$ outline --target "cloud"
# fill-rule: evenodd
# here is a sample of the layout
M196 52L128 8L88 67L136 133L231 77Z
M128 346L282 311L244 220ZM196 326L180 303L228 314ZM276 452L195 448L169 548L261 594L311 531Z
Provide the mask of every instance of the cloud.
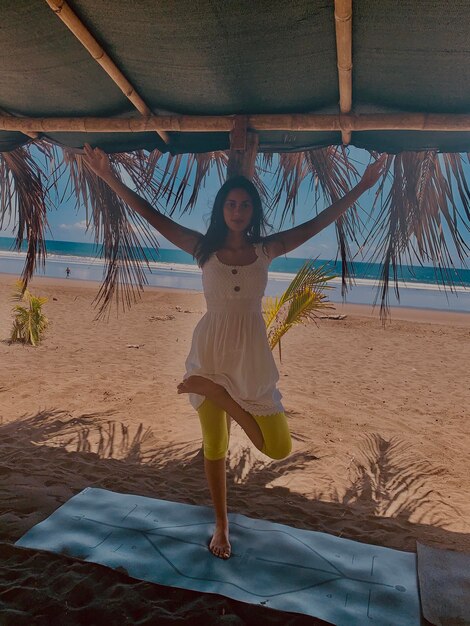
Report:
M59 225L59 229L67 231L86 231L87 226L86 221L87 220L82 220L82 221L69 224L65 224L65 223Z

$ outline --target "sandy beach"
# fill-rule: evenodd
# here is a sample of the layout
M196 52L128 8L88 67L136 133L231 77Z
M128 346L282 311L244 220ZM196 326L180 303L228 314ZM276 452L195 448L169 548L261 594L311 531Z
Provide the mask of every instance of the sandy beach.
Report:
M311 618L284 615L222 598L143 583L104 567L12 546L17 539L85 487L91 486L192 504L211 504L203 472L199 422L186 397L176 394L176 385L181 379L193 329L206 307L201 293L149 288L132 310L118 314L114 307L108 321L96 321L92 303L99 286L95 283L37 277L29 285L33 294L49 297L44 309L50 324L44 340L37 348L10 343L13 275L0 274L0 601L5 606L0 625L42 624L315 624ZM255 451L237 425L232 428L228 481L229 511L392 548L415 551L417 540L443 548L470 551L470 393L468 371L470 359L470 314L410 309L395 310L385 328L368 306L350 305L336 308L346 319L326 319L290 330L283 340L281 364L276 350L281 390L294 442L293 454L283 461L271 461Z

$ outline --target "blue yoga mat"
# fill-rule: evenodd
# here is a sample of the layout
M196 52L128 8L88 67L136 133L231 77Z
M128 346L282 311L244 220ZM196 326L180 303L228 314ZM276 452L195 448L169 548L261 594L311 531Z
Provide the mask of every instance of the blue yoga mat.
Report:
M213 511L207 507L195 506L92 488L87 488L72 498L45 520L28 531L15 545L65 554L113 568L124 568L131 577L164 585L223 595L244 602L317 617L335 624L347 626L363 626L367 624L386 626L419 626L420 617L415 554L360 543L322 533L298 529L237 514L229 514L232 549L232 557L225 561L214 557L207 548L213 527Z

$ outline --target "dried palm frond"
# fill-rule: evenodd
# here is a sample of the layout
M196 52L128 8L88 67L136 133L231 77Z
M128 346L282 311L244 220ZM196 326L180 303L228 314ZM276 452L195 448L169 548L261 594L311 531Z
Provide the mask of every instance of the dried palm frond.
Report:
M157 188L152 201L159 200L167 206L170 217L179 207L180 215L190 211L196 206L200 191L214 168L221 186L225 180L229 153L220 151L172 156L155 150L148 156L148 165L146 175L147 180L158 178ZM254 173L253 182L257 188L264 203L270 202L270 194L266 185L262 178L258 168ZM185 201L185 195L189 193L189 198Z
M273 194L272 207L278 206L285 196L285 202L280 221L282 225L290 212L292 221L295 215L296 203L302 183L308 182L310 190L315 192L314 206L318 203L320 192L328 204L334 203L347 193L352 185L352 181L358 177L358 172L355 166L348 158L344 147L330 146L298 153L286 153L278 155L277 165L274 173L275 181L275 188ZM336 230L342 264L342 290L343 296L353 273L351 261L352 256L348 239L357 242L357 234L360 224L355 204L336 223ZM264 155L264 163L268 167L273 165L273 155Z
M334 278L334 277L325 266L315 267L315 260L308 260L300 269L280 298L267 298L263 314L268 334L268 340L272 351L277 344L281 360L281 339L292 326L311 320L315 320L318 311L333 307L323 290L331 288L326 283Z
M50 201L44 187L44 181L47 180L44 169L32 155L29 146L22 146L10 152L0 153L0 228L4 227L5 219L8 215L8 226L16 213L17 217L15 247L20 252L23 241L27 240L27 248L26 259L22 274L25 287L34 272L38 261L44 266L46 257L45 238L44 234L47 227L47 212Z
M277 166L273 173L274 187L270 209L277 211L284 197L285 200L281 215L280 223L281 227L290 212L291 219L294 219L297 198L302 184L311 172L306 161L305 153L284 153L277 155ZM262 160L265 168L272 168L273 164L273 154L265 154Z
M85 208L87 224L91 225L94 230L95 241L97 245L102 241L101 255L105 260L104 280L95 300L100 306L98 316L102 316L105 312L109 312L109 304L115 295L117 303L129 307L136 300L147 280L142 264L148 265L148 260L142 244L146 242L146 246L158 251L158 243L153 230L139 214L129 209L125 203L110 189L108 185L92 172L86 164L81 155L64 149L64 162L68 168L69 182L73 189L77 203L82 202ZM131 153L124 155L120 154L113 157L111 162L115 175L121 179L124 171L137 186L141 182L140 167L144 164L140 154ZM145 195L146 191L140 190Z
M463 265L470 249L462 234L463 228L470 232L470 194L462 164L462 157L458 154L438 154L435 150L416 153L405 153L388 157L386 169L394 174L391 185L368 237L365 242L373 251L374 257L382 263L381 284L381 316L385 317L389 310L389 282L392 274L396 295L399 300L399 272L403 265L411 266L413 259L419 263L432 262L437 280L452 290L454 286L453 260L443 225L445 223L454 248ZM462 205L462 210L456 205L455 188Z
M46 253L45 238L47 211L54 207L53 193L58 193L60 178L69 178L61 199L69 194L85 207L87 225L94 230L95 240L105 260L104 282L97 297L101 316L114 296L128 307L146 282L144 266L148 264L144 248L159 249L155 233L138 214L130 210L108 187L84 166L81 156L72 150L58 148L44 140L38 140L11 152L0 154L0 224L11 221L14 214L18 215L16 248L26 239L28 246L23 278L26 284L40 261L44 265ZM470 191L465 178L464 157L457 154L439 154L429 151L419 153L406 153L388 158L388 172L393 174L393 184L381 183L382 196L377 195L377 203L382 202L369 234L360 249L368 248L383 265L381 291L381 315L387 314L389 281L393 277L397 294L400 265L432 261L439 281L453 287L453 248L463 264L470 248L462 233L470 228ZM313 193L312 214L321 195L330 203L335 202L350 189L358 173L343 147L329 147L297 153L258 155L254 182L271 211L282 207L281 223L290 216L294 217L300 187L305 182ZM116 154L111 157L115 172L164 212L172 215L177 209L183 215L196 205L200 191L215 168L221 183L224 179L228 157L224 152L175 156L140 152ZM343 294L352 273L350 244L357 241L363 226L354 207L336 222L338 244L341 257ZM273 170L274 190L270 195L266 184L268 169Z
M157 167L159 171L159 180L154 197L164 201L169 208L169 214L173 215L178 206L183 214L192 209L196 204L199 193L204 186L206 179L213 167L215 167L221 184L225 181L225 171L228 160L227 154L223 152L212 152L199 154L179 155L164 155L155 149L149 156L146 176L148 180L155 178ZM183 206L185 194L192 188L189 198Z

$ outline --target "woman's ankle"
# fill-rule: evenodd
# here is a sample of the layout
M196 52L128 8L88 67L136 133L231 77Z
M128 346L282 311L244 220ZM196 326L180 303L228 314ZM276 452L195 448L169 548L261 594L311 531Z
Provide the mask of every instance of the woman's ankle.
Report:
M218 528L228 529L229 525L229 521L227 516L223 517L216 517L215 523Z

